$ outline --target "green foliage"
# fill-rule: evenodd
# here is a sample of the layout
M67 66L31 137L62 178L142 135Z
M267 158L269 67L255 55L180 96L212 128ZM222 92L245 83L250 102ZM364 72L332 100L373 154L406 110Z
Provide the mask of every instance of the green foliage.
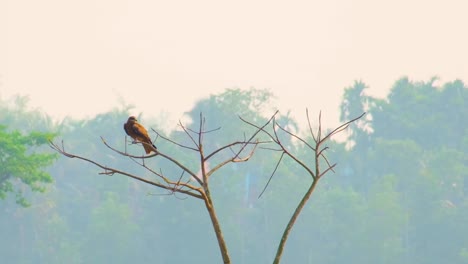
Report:
M38 147L47 144L54 136L54 134L48 133L34 132L24 135L18 131L8 132L5 126L0 126L0 158L2 165L0 168L0 199L5 199L8 193L15 193L17 203L27 207L29 204L23 194L24 185L29 186L32 191L39 192L44 192L45 188L42 184L52 182L52 178L44 169L51 164L56 159L57 154L42 153Z
M391 230L394 235L387 249L381 251L379 263L391 261L393 263L460 263L466 244L467 230L458 228L463 222L460 218L467 200L468 155L466 146L468 111L468 89L460 80L438 87L434 85L435 79L425 82L411 82L406 77L395 83L387 98L378 99L362 95L360 86L352 87L353 93L345 93L346 109L363 109L366 104L370 122L368 131L352 125L351 138L355 144L350 150L353 154L347 163L354 178L350 183L355 188L362 191L375 206L385 208L383 219L394 219L377 227L381 230ZM393 191L386 194L384 182L388 182L390 176ZM383 257L393 251L392 257ZM377 236L383 239L383 233ZM370 234L376 233L377 229Z
M239 118L240 117L255 123L264 123L274 112L271 105L274 98L273 94L267 90L260 90L252 88L248 90L234 89L228 89L224 92L216 95L211 95L207 98L198 101L194 108L187 113L190 120L189 125L192 129L198 129L201 113L206 121L206 130L221 128L219 132L212 133L217 140L214 145L221 146L228 142L235 140L243 139L244 133L247 135L253 132L256 129L242 122ZM292 123L294 122L291 119L282 117Z
M91 255L83 256L85 263L131 263L134 256L136 248L132 244L132 234L138 232L139 227L133 222L131 209L128 204L120 202L117 193L109 192L104 195L102 202L92 210L88 232L93 235L87 239L84 244L84 250L92 253L94 249L98 248L102 249ZM120 253L126 252L126 255Z
M365 119L350 127L349 142L329 142L329 161L338 163L335 172L324 177L298 221L284 254L284 263L455 263L466 263L468 259L468 127L468 88L459 80L437 87L434 79L427 82L413 82L405 78L397 81L386 98L376 98L366 95L366 84L357 82L345 90L341 111L343 121L368 111ZM198 200L177 196L119 176L102 176L94 166L61 157L48 169L54 180L48 193L30 197L32 206L26 209L10 203L0 203L0 233L9 238L0 243L0 255L11 263L210 263L219 258L216 239L211 229L208 216ZM250 162L221 169L211 180L213 198L234 263L271 263L282 230L310 180L294 162L285 158L261 200L257 197L276 165L279 154L260 148ZM14 112L0 118L13 132L2 128L2 132L28 138L28 131L59 131L68 150L93 158L107 165L138 173L153 180L152 175L103 146L100 137L104 137L108 143L125 150L125 134L121 126L130 114L128 108L121 108L83 120L67 119L58 124L53 124L39 112L29 112L24 105L7 108ZM260 124L268 116L273 96L267 91L231 89L200 101L187 113L193 122L188 126L197 129L200 110L205 117L207 129L222 128L205 135L209 150L226 141L241 139L251 129L238 120L237 114ZM195 171L199 166L192 153L159 139L155 142L159 148L178 157ZM148 160L146 165L157 169L162 168L166 174L180 175L180 171L160 161ZM190 145L181 131L170 131L169 137ZM291 140L290 145L302 158L309 151ZM285 115L280 124L297 130L296 122ZM37 146L26 145L26 156L42 149L39 140ZM130 153L141 154L140 146L126 145ZM158 129L158 124L149 124L143 119L154 139L150 128Z
M268 111L272 101L274 98L273 94L267 90L260 90L252 88L248 90L243 90L236 88L238 89L226 89L223 93L216 95L210 95L209 98L200 100L192 110L188 113L193 122L197 124L199 120L199 114L203 113L210 122L219 122L228 123L222 120L229 119L227 120L237 119L241 116L254 122L260 122L263 120L258 118L262 116L264 111ZM273 113L265 113L269 115Z

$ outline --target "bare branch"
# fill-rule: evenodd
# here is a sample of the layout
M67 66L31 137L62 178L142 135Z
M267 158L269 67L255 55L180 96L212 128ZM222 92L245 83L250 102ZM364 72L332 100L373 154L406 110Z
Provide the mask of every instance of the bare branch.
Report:
M260 149L262 149L274 151L282 152L284 150L280 149L276 149L268 147L260 147Z
M273 131L274 135L270 134L263 130L281 149L283 152L278 162L274 172L268 181L267 185L270 181L283 157L284 154L287 155L306 170L313 179L311 185L304 195L302 199L297 206L285 229L280 241L273 264L279 264L286 241L293 226L306 203L315 189L319 179L324 175L330 171L334 171L336 164L331 165L329 161L324 154L328 147L320 148L331 136L340 132L347 128L351 123L362 117L365 113L360 116L341 125L330 132L322 139L322 134L321 111L319 113L317 133L314 134L310 120L308 109L306 109L306 113L309 131L315 143L315 147L312 146L307 142L295 134L289 131L273 121ZM297 139L306 146L314 151L314 160L315 164L309 164L300 160L297 156L290 152L283 144L279 138L277 128L292 137ZM320 164L320 156L324 159L328 166L324 171L321 171ZM261 192L263 193L267 186L265 186L265 189Z
M235 156L220 163L209 171L209 172L206 173L207 177L207 178L216 171L225 165L231 162L245 162L249 160L253 155L258 144L255 144L251 151L247 156L243 158L238 158L239 154L235 154Z
M201 152L202 145L203 135L203 133L202 132L204 128L205 123L205 119L204 119L202 114L200 111L200 122L199 126L198 141L198 146Z
M106 140L101 136L102 137L100 137L104 145L115 152L121 154L121 155L133 158L141 159L145 159L154 157L158 155L159 153L160 152L156 152L156 153L144 156L139 156L128 154L127 152L123 152L114 148L108 144Z
M305 163L300 160L294 155L292 154L288 151L285 151L283 148L283 150L285 153L287 155L302 167L311 175L315 181L316 175Z
M173 158L169 156L162 153L160 153L160 156L170 161L175 164L180 168L188 173L197 180L197 182L201 185L203 185L203 182L196 176L197 175L185 166L180 163L180 162Z
M274 169L265 186L262 191L258 197L258 199L261 197L269 185L269 184L271 180L278 168L285 153L283 152L280 157L280 158L277 163Z
M195 140L189 132L181 122L179 119L179 125L184 131L195 145L197 148L198 150L200 147L196 142Z
M331 170L332 172L333 170L333 168L337 165L336 163L332 165L327 168L327 169L320 173L321 174L317 177L319 178L326 174L327 172Z
M198 132L193 130L189 128L187 128L188 130L196 134L203 133L205 134L220 130L222 128L220 127L210 130L206 131L202 131Z
M161 135L161 134L156 131L157 130L152 129L156 134L162 138L167 141L183 148L189 149L194 151L198 151L198 149L188 146L181 144L166 137Z
M326 162L328 166L328 167L332 167L330 163L324 154L321 155L322 157ZM336 172L332 169L331 170L332 172Z
M295 134L294 134L291 132L280 126L279 124L275 123L277 127L281 129L282 131L286 133L292 137L293 137L301 141L302 142L312 150L315 151L315 148L311 146L308 142L303 139Z
M200 165L201 173L203 180L203 184L202 185L204 190L208 193L208 197L210 196L208 186L208 177L206 173L206 160L205 158L203 145L202 143L203 139L203 135L202 131L204 130L205 120L203 117L202 113L200 111L200 120L198 138L199 153L200 159Z
M262 131L264 131L264 128L273 120L274 120L275 115L280 111L277 110L270 118L265 124L258 128L246 142L250 142ZM237 153L235 157L233 158L237 158L243 151L248 145L247 143L243 145ZM243 120L240 116L238 117L242 120ZM258 143L257 141L257 144L254 146L256 147Z
M267 124L272 120L273 120L273 135L264 129L265 125L261 127L250 122L240 117L242 121L258 129L258 131L262 131L268 135L281 149L280 151L282 151L288 156L305 169L313 178L315 181L315 173L303 162L297 158L294 154L290 153L288 149L284 146L280 140L275 127L277 126L278 127L287 133L292 136L294 136L301 141L305 143L305 140L292 133L291 133L277 124L275 120L275 116L277 115L278 111L276 111L272 116ZM314 148L309 145L314 151L316 149Z
M76 158L87 162L93 164L98 167L104 170L101 174L109 175L118 174L126 176L145 183L164 189L168 190L172 190L174 188L155 182L151 181L123 171L113 168L105 166L99 163L87 158L77 155L66 152L63 146L63 140L62 143L62 147L58 146L54 142L50 141L49 142L50 147L59 153L67 157L72 158ZM204 199L201 194L197 194L187 190L178 190L178 192L200 199Z
M177 199L181 200L185 200L189 197L178 197L177 194L179 192L174 192L174 197Z
M308 110L306 107L306 115L308 123L309 130L311 135L312 135L314 142L317 143L317 139L316 139L314 134L313 131L311 124L309 115Z
M185 200L188 198L186 197L179 197L177 196L177 192L169 191L168 192L168 193L155 194L153 193L147 193L147 196L161 196L174 195L175 198L181 200Z
M219 148L214 151L205 157L205 161L209 160L212 157L216 154L227 148L230 148L236 145L250 144L254 145L259 144L269 143L270 141L249 142L247 141L236 141ZM232 154L236 154L235 152Z
M180 181L186 171L184 170L182 170L181 176L177 182L172 181L163 175L162 170L161 172L157 172L152 169L144 164L139 164L150 172L164 180L168 185L174 185L174 187L175 189L175 186L186 187L186 188L200 192L202 192L202 190L200 187L196 187L187 183L181 183Z
M280 147L286 155L287 155L302 167L311 175L314 180L315 180L316 175L307 165L288 150L282 143L279 139L279 137L275 128L273 128L274 134L275 134L276 142ZM302 140L303 142L305 141L303 140Z
M320 142L322 141L321 138L322 129L321 124L321 111L319 111L319 122L318 120L319 125L317 133L317 141Z
M258 131L257 132L263 131L266 134L276 143L276 138L263 128L265 128L273 119L274 121L275 116L277 115L279 111L277 110L270 118L265 125L261 126L256 125L253 123L246 120L240 116L239 117L242 121L258 129ZM254 135L259 134L257 133Z
M247 156L243 158L239 158L238 154L237 156L234 160L233 158L233 162L244 162L249 160L253 155L259 143L257 142L254 146L251 151Z
M327 135L325 137L323 140L324 141L326 140L333 135L342 131L347 128L350 124L363 117L366 113L366 111L359 116L353 119L346 122L333 130Z
M104 138L100 137L105 145L110 149L122 155L130 158L145 159L153 157L158 156L162 157L170 161L186 172L192 176L197 179L198 183L203 186L203 182L197 177L195 173L194 173L189 169L185 166L183 165L175 159L165 154L158 151L157 153L145 156L136 156L125 153L114 148L107 143Z
M320 156L324 156L323 153L325 150L329 149L328 145L327 147L325 147L321 150L319 151L317 155Z

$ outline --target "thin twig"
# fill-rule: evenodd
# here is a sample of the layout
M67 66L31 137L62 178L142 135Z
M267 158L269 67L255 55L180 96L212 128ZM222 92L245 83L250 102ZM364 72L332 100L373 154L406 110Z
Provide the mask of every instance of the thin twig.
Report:
M302 142L312 150L315 151L315 148L311 146L308 142L303 139L295 134L294 134L291 132L282 127L278 124L276 122L276 126L282 130L282 131L295 138Z
M246 157L242 158L237 157L240 156L237 154L233 157L226 160L220 163L206 173L207 178L209 177L216 171L227 164L231 162L235 163L238 162L245 162L249 160L253 155L258 144L255 144L251 151Z
M283 152L280 157L280 158L277 163L275 167L266 184L262 191L258 197L258 199L261 197L269 185L269 184L271 180L278 168L285 153Z
M211 158L216 154L227 148L230 148L236 145L250 144L254 145L255 144L260 144L269 143L270 141L253 142L241 141L236 141L221 147L217 149L205 157L205 160L209 160ZM236 154L236 152L235 152L232 154Z
M105 139L101 136L101 139L104 145L115 152L121 154L121 155L133 158L141 159L145 159L154 157L158 155L159 153L160 152L156 152L156 153L144 156L139 156L126 153L116 149L108 144Z
M153 129L152 129L156 134L162 138L167 141L183 148L189 149L194 151L198 151L198 149L188 146L181 144L168 138L164 136L163 136Z
M329 167L325 170L319 174L318 178L322 177L324 175L329 171L331 171L329 170L333 171L333 168L337 165L336 163L334 164L333 165Z
M332 167L328 159L323 153L322 155L321 155L324 160L325 160L328 166L328 167ZM332 172L336 172L333 170L333 168L331 170Z
M197 144L195 140L189 132L181 122L179 119L179 125L184 131L194 144L195 145L198 150L200 146Z
M306 115L308 123L309 130L311 135L312 135L314 142L317 143L317 139L316 139L314 134L313 131L310 120L308 109L306 107Z
M324 139L325 140L332 136L333 135L342 131L348 127L349 125L350 124L363 117L366 113L366 111L359 116L351 120L350 120L336 128L329 133Z
M124 156L131 158L146 159L152 157L159 156L169 160L180 168L185 171L192 176L195 177L200 185L203 185L202 181L196 177L196 174L192 172L192 171L175 159L165 154L158 151L157 153L151 155L143 156L136 156L125 153L116 149L111 146L101 137L102 140L105 145L110 149Z
M321 124L322 126L321 121L321 109L319 112L319 125L317 133L317 141L320 142L322 141L321 138L322 129Z
M273 119L274 121L275 116L277 115L279 111L277 110L270 118L266 124L262 126L258 126L254 124L253 123L246 120L240 116L239 117L242 121L258 129L258 132L262 131L266 134L273 140L277 143L275 140L275 136L274 138L269 132L264 129Z
M98 167L104 170L101 174L111 175L118 174L126 176L148 184L153 185L159 187L163 189L169 190L173 189L171 187L139 177L130 173L106 166L99 163L90 159L77 155L66 152L63 146L63 140L62 143L62 147L60 147L50 140L49 142L50 147L59 153L67 157L72 158L76 158L87 162L93 164ZM202 194L198 194L187 190L177 190L181 193L192 196L199 199L203 199Z
M280 152L284 151L282 149L278 149L267 147L260 147L260 149L268 150L273 151L282 151Z
M206 131L202 131L198 132L193 130L189 128L186 129L192 132L198 135L200 133L205 133L205 134L220 130L222 128L220 127L210 130Z

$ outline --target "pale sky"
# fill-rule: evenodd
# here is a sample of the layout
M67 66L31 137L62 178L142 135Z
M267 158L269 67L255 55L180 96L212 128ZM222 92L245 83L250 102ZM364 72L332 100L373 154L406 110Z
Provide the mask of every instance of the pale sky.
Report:
M369 94L384 96L397 78L407 76L413 80L427 80L436 74L444 82L460 79L468 83L468 0L397 0L387 1L365 0L298 1L210 0L185 1L123 0L83 0L77 1L55 0L0 0L0 97L4 100L15 94L29 95L31 106L40 108L55 118L62 118L67 115L79 118L90 117L118 106L120 97L137 107L135 112L143 112L145 116L157 116L161 111L168 112L176 119L191 109L197 99L222 91L226 88L269 88L278 98L278 106L283 110L292 109L295 117L304 118L305 107L315 112L321 109L327 119L338 122L338 108L344 87L351 85L356 80L362 80L370 86Z

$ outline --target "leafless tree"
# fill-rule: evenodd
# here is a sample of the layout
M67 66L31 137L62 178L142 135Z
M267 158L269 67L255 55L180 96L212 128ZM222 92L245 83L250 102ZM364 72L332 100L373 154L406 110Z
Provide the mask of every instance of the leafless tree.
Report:
M318 127L315 133L311 124L308 110L306 110L306 114L309 132L312 138L309 142L278 124L274 114L272 122L272 130L265 129L266 125L260 126L241 118L246 123L266 133L278 147L277 151L281 152L280 157L272 174L260 196L267 187L282 160L285 155L290 158L301 167L302 167L311 178L311 184L301 200L297 206L286 227L281 238L273 263L279 264L282 256L283 250L289 235L298 217L314 191L320 179L327 173L334 170L336 163L331 164L325 155L325 151L329 148L325 144L332 136L337 134L348 128L350 124L363 117L365 113L349 121L342 124L334 129L330 132L324 134L321 122L321 111L318 118ZM294 153L282 142L280 134L285 134L297 140L298 142L311 150L313 154L313 158L304 160ZM321 164L326 166L322 169Z
M182 160L164 153L157 149L151 147L155 153L147 156L137 156L129 154L126 150L122 151L111 146L102 138L103 143L111 150L137 163L147 171L156 176L158 180L153 180L122 170L104 165L91 158L87 158L79 155L73 154L65 150L63 140L61 145L51 142L50 145L54 150L63 155L70 158L76 158L95 165L103 170L100 174L109 175L122 175L169 191L174 194L178 193L202 200L210 217L211 222L216 235L221 255L224 263L231 263L230 258L213 202L209 183L210 178L214 173L227 164L248 161L254 153L258 145L266 142L262 142L257 139L257 134L270 123L274 116L271 117L263 126L259 126L255 132L249 137L239 141L235 141L220 147L208 153L204 146L204 135L220 129L208 130L205 129L205 119L201 113L200 118L199 125L197 130L191 129L179 122L179 125L191 143L190 145L185 145L163 136L155 131L161 138L182 148L188 151L192 151L198 154L198 158L200 173L198 174L193 170L186 166ZM145 160L152 158L158 158L167 160L180 169L181 174L175 175L167 175L161 170L156 170L146 165ZM215 159L216 157L222 161L214 165L208 169L207 162Z
M209 182L211 176L221 168L228 164L248 161L255 152L259 144L274 143L278 149L267 148L281 152L280 157L272 174L264 190L274 175L284 156L289 157L306 171L312 178L311 184L292 215L282 235L273 263L280 263L282 253L290 232L299 215L315 189L320 178L335 168L336 164L331 164L324 154L328 147L324 145L332 136L344 130L352 123L361 118L364 114L339 126L330 132L323 133L320 113L318 121L318 128L314 133L307 110L306 113L309 131L313 142L308 142L286 128L278 124L276 118L278 111L263 125L255 124L240 117L242 121L252 126L255 130L250 137L218 147L210 152L205 149L204 136L219 129L205 130L205 118L200 114L199 126L196 130L189 128L179 122L179 126L185 134L190 144L182 144L164 136L153 130L161 138L183 149L197 153L197 161L199 165L199 174L188 167L184 161L153 148L154 154L143 156L130 155L126 150L119 150L111 146L101 137L103 144L111 150L136 163L152 174L156 176L157 180L153 180L122 170L104 165L92 159L71 153L65 150L64 144L57 144L50 141L50 146L59 153L70 158L76 158L95 165L103 170L100 174L109 175L119 174L168 191L172 194L181 194L202 200L210 217L211 222L216 235L221 255L224 263L231 263L230 258L213 202ZM286 135L296 139L299 143L303 144L313 152L312 162L301 160L297 154L292 153L289 147L281 141L282 135ZM144 161L151 158L165 159L181 170L179 175L168 175L161 170L157 170L147 165ZM261 132L265 133L272 141L259 141L257 135ZM210 168L206 165L216 159L218 164L215 164ZM272 129L265 128L271 123ZM322 169L321 164L326 166Z

